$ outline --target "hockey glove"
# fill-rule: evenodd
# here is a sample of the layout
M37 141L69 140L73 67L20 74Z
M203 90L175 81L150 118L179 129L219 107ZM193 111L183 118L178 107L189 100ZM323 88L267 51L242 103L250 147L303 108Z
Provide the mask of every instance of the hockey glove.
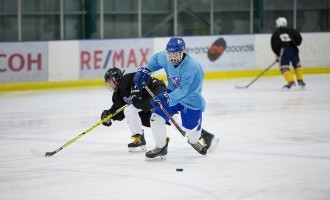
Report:
M276 56L275 61L278 62L279 62L280 58L280 56Z
M101 115L101 120L102 120L107 117L107 116L111 114L112 113L108 110L104 110ZM103 125L108 127L112 125L111 119L109 119L101 124L103 124Z
M133 98L137 95L132 95L128 97L124 97L123 100L128 104L126 105L131 105L133 102Z
M165 92L161 92L161 93L157 95L150 100L150 104L151 103L153 107L159 107L159 103L166 107L167 107L170 101L170 96L169 94Z
M134 77L134 82L139 90L143 89L143 85L147 83L148 83L149 79L150 79L151 71L151 70L145 67L142 67L138 69Z

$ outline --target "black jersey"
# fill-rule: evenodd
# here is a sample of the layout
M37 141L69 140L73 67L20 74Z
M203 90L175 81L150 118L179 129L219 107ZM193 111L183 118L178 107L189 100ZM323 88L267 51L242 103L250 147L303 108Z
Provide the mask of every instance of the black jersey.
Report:
M301 34L296 30L292 28L282 27L277 29L276 29L272 35L271 40L271 46L274 53L278 56L280 56L281 49L287 47L294 48L297 52L298 53L299 51L297 47L298 46L301 44L302 40Z
M127 98L134 94L135 97L132 99L132 103L136 108L141 109L145 112L149 112L153 108L150 102L151 97L149 93L144 89L138 91L134 82L134 77L135 73L129 73L124 75L123 75L118 86L118 87L117 91L113 93L112 100L113 104L111 108L110 107L110 112L113 113L121 107L125 105L127 103L122 99L125 97ZM155 78L151 78L147 84L151 91L156 95L163 91L166 91L166 86L164 82L159 80ZM117 120L123 120L125 117L123 112L118 113L120 114L115 115L112 119Z

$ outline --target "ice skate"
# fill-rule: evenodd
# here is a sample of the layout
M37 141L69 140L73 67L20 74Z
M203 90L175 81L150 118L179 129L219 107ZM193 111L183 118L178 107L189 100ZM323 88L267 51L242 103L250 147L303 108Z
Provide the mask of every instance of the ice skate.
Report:
M144 139L144 134L136 134L132 136L133 141L132 142L128 144L129 152L136 152L145 151L147 150L145 146L146 144L145 137Z
M166 160L167 156L168 144L170 140L170 139L168 136L166 139L166 145L164 147L160 148L156 147L152 150L147 152L146 154L146 158L145 161L149 161L162 160Z
M283 86L283 89L289 89L293 87L294 86L296 86L295 82L291 82Z
M204 147L200 142L194 143L196 144L191 144L188 139L188 144L189 144L199 153L203 155L206 155L207 154L207 150L206 147Z
M217 145L218 145L219 141L219 139L215 137L214 136L214 135L204 130L202 130L202 134L200 139L202 143L202 145L206 148L208 152L213 152Z
M298 81L298 85L300 88L304 88L306 84L305 84L303 80L298 80L297 83Z

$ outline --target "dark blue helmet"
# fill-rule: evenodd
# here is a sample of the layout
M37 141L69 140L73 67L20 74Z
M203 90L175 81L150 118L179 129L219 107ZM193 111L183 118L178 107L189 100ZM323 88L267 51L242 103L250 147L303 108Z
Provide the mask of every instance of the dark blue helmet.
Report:
M167 44L166 48L167 54L167 58L169 62L170 62L175 66L179 65L181 62L182 61L185 48L185 43L183 39L178 37L172 37Z
M167 44L166 49L168 53L172 53L183 52L185 49L185 43L183 39L179 37L172 37Z

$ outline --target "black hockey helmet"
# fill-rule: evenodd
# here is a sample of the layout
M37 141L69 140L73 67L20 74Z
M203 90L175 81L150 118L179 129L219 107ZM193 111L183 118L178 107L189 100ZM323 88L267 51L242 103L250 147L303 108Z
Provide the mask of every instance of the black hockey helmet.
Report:
M110 80L118 87L119 84L123 75L124 71L122 71L118 68L117 67L113 67L108 70L107 71L104 76L104 80L107 88L110 90L116 91L117 89L118 88L114 88L110 87L109 82Z

